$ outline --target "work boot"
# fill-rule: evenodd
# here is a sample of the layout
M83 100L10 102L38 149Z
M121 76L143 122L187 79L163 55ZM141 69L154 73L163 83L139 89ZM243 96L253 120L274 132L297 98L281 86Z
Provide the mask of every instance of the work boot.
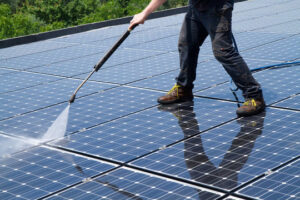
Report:
M169 104L193 100L193 96L192 89L188 89L181 86L177 84L175 84L173 88L165 95L158 98L158 103L163 104Z
M240 107L238 108L236 112L239 117L245 116L249 116L257 114L265 110L265 103L263 99L264 98L258 98L256 99L252 98L250 99L246 99L245 103Z

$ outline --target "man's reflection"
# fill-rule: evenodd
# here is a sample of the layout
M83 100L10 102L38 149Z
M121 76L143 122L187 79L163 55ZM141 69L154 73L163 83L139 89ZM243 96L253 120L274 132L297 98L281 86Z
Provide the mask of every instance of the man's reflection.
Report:
M204 137L200 133L198 122L196 119L196 115L194 111L194 101L184 103L165 106L159 106L159 110L168 111L172 113L178 120L178 123L182 130L185 137L188 137L197 134L197 135L189 139L185 140L184 145L185 150L184 155L187 168L192 179L198 182L213 185L220 188L229 190L238 186L238 176L239 172L247 161L250 154L254 146L255 140L261 135L263 128L265 112L258 115L245 118L239 118L236 122L240 124L240 129L239 131L233 140L230 147L225 154L219 166L215 166L211 161L205 150L203 142L201 137ZM221 133L226 135L226 132Z

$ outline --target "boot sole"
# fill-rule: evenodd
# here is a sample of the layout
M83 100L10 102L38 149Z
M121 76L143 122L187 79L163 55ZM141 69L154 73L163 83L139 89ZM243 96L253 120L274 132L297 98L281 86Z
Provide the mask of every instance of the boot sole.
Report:
M188 101L192 101L194 97L188 97L190 98L186 98L176 99L172 101L160 101L158 98L157 102L164 105L170 104L183 102Z
M263 107L262 108L250 113L240 113L236 112L237 116L240 117L246 117L259 114L260 113L264 111L265 110L265 106Z

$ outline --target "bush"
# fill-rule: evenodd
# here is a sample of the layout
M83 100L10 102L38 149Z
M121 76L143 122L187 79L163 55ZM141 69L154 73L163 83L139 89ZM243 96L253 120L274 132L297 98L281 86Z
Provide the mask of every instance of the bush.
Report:
M40 31L40 26L43 24L32 15L30 14L19 13L13 14L9 5L7 4L0 4L0 38L4 39L5 38L13 37L30 34L32 33L36 33Z
M131 16L141 11L146 7L150 0L46 0L48 1L40 0L0 0L0 39L24 35L63 28L83 24L118 18L127 16ZM168 0L159 10L173 7L184 6L187 2L187 0Z

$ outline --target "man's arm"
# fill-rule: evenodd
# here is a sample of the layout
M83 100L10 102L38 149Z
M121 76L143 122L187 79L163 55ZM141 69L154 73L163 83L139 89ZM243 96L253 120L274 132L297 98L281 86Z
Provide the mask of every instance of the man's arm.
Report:
M133 18L130 23L129 29L133 29L132 28L134 25L143 24L149 15L153 12L164 3L167 1L165 0L151 0L151 1L145 9L140 13L136 14Z

